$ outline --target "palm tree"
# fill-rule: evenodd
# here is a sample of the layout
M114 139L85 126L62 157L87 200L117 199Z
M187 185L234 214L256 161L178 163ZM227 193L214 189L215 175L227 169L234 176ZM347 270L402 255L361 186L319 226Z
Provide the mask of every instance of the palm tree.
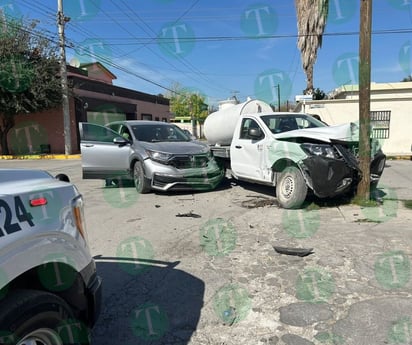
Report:
M307 86L304 94L313 94L314 89L313 84L313 68L317 58L317 50L322 44L322 36L326 26L329 4L329 0L295 0L295 4L297 16L298 34L298 40L297 45L301 53L302 66L306 74L307 80Z

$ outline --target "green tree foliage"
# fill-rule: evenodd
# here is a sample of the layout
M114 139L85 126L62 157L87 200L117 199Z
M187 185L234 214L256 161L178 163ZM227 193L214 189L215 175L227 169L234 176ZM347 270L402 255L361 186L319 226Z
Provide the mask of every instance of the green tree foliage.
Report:
M200 122L204 121L208 114L208 107L205 103L205 98L198 93L185 89L179 85L175 85L170 89L173 90L168 97L170 100L170 106L171 112L177 116L190 116L195 120Z
M402 82L411 82L412 80L412 75L410 75L402 79Z
M325 92L321 90L318 88L317 87L314 91L313 95L313 99L316 100L322 100L326 98L326 96Z
M21 115L56 107L60 104L62 99L59 75L58 53L57 46L48 39L35 31L37 23L33 21L26 25L19 21L0 19L0 143L3 154L9 154L7 138L8 133L15 126L15 117Z

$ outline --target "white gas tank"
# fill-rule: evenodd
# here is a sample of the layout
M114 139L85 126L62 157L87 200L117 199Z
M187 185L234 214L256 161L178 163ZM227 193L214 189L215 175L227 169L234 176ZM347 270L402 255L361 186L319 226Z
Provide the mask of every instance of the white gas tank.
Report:
M219 110L209 115L204 122L204 134L207 140L210 145L230 145L232 140L235 128L240 115L245 114L250 114L268 112L273 112L271 106L263 101L257 100L247 100L246 102L235 104L229 104L225 103Z

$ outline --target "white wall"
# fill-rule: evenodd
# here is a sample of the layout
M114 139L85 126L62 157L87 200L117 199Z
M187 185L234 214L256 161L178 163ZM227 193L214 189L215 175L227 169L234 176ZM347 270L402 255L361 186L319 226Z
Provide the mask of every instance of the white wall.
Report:
M390 130L389 139L381 139L384 153L389 156L395 156L412 155L411 149L412 141L412 98L408 97L402 98L394 98L393 93L391 99L387 95L379 99L371 97L371 111L391 111ZM312 101L306 102L305 106L301 110L310 114L318 114L322 120L331 125L339 124L358 121L359 107L357 96L352 99L340 99L334 100Z

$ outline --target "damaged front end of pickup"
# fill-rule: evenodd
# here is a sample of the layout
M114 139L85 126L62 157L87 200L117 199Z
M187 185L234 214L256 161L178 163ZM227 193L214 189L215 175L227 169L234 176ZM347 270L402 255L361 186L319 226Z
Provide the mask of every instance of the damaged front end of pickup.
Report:
M303 174L308 186L316 196L323 198L333 197L341 194L354 192L359 182L362 178L362 173L359 167L359 163L357 155L357 143L351 142L345 142L337 140L330 140L330 143L318 143L314 142L308 143L301 143L301 149L306 153L307 157L300 162L299 166ZM371 160L370 172L371 176L371 184L376 186L382 174L385 165L386 157L380 149L374 155Z

